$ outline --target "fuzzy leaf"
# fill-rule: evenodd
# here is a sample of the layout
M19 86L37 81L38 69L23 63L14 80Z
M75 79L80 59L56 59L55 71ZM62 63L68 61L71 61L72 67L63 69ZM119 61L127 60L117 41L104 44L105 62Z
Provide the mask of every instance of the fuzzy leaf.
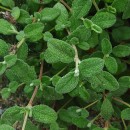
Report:
M91 18L93 19L91 19L93 23L101 27L102 29L111 27L116 21L116 18L114 14L106 12L98 12Z
M90 0L74 0L72 4L72 10L74 17L76 17L78 19L83 17L88 14L89 10L90 10L92 5L92 1Z
M7 68L7 64L4 63L4 62L0 62L0 75L2 75L6 71ZM4 63L4 64L3 63Z
M9 98L9 97L11 94L10 89L6 88L3 88L0 93L1 93L2 98L5 99Z
M11 14L16 21L19 17L20 15L20 9L18 7L14 7L11 12Z
M45 60L49 63L54 63L58 62L69 63L73 61L74 61L74 57L75 53L73 48L67 43L61 40L55 39L50 39L47 45L48 45L48 49L46 51L44 57L45 55Z
M121 87L128 88L130 88L130 76L123 76L121 77L120 77L118 81Z
M113 49L113 54L118 57L125 57L130 55L130 47L129 47L125 45L117 45L119 46L115 46Z
M130 10L130 1L128 0L128 1L125 6L123 16L123 17L121 18L126 19L130 18L130 12L129 14Z
M15 34L16 33L16 29L15 28L12 24L7 21L3 19L0 19L0 34L8 35Z
M17 120L18 121L23 119L24 114L23 113L19 113L24 109L18 106L14 106L9 108L2 114L1 118L3 118L1 119L9 122L13 125L16 121ZM12 119L12 117L13 117L13 118Z
M112 7L116 8L117 12L123 12L126 7L126 4L128 0L122 0L124 1L120 0L114 0L112 4Z
M0 0L0 3L4 6L12 8L15 6L14 0L6 0L8 1L4 0Z
M112 53L112 47L111 43L108 39L104 38L106 39L103 39L101 43L102 51L104 55Z
M41 20L44 22L52 21L57 18L60 14L60 10L55 8L44 8L41 12Z
M60 79L59 79L58 83L57 83L55 88L58 93L68 93L72 91L78 84L79 80L79 77L75 76L74 77L74 72L70 72L64 76Z
M88 58L90 59L83 60L79 65L80 72L83 77L85 78L86 77L90 77L96 74L101 72L103 69L104 65L104 61L102 59L98 58Z
M130 120L130 108L128 108L124 109L121 113L121 117L126 120Z
M53 109L48 106L44 105L37 105L33 107L32 110L32 116L35 121L43 123L48 124L55 122L57 119L57 114Z
M119 42L125 40L129 40L130 34L130 27L126 26L121 26L112 30L112 35L115 41Z
M101 80L103 84L102 83L103 87L104 88L110 91L114 91L118 89L119 88L119 84L114 76L109 73L110 72L103 71L102 75L103 73L103 77L99 80Z
M26 10L20 9L20 15L18 19L17 20L18 23L25 24L27 19L31 17L30 16L28 12Z
M4 56L8 53L9 49L9 47L7 43L1 39L0 40L0 56Z
M14 128L6 124L2 124L1 126L0 124L0 130L16 130Z
M108 56L110 57L106 57L105 60L105 65L107 69L110 73L115 74L116 73L118 69L118 65L115 58Z
M91 29L97 33L102 33L102 28L99 26L95 24L92 24Z
M6 62L7 66L7 67L11 67L12 66L16 63L17 59L17 55L11 54L9 55L8 55L4 57L4 61Z
M110 101L106 98L103 102L102 106L101 107L101 114L105 120L109 120L112 116L112 115L114 112L113 106L112 105Z
M59 3L58 3L53 7L56 9L60 10L60 14L58 18L56 20L57 26L60 26L61 29L64 29L66 26L68 19L69 15L67 10L63 4Z
M40 40L43 36L42 32L44 28L44 25L41 23L31 23L33 24L29 24L24 28L25 38L27 38L29 41L34 42Z
M16 64L6 71L6 75L10 81L17 81L19 83L30 83L35 79L37 78L34 68L30 66L26 63L23 61L19 59L18 59L16 63Z

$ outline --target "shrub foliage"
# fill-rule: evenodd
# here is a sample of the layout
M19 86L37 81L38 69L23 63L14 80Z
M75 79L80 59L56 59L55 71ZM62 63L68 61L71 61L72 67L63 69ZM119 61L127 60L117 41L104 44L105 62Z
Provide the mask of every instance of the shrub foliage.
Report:
M14 130L18 129L23 130L73 130L130 130L130 98L129 94L130 84L130 73L129 69L130 59L130 29L129 25L130 11L130 0L25 0L21 1L13 0L0 0L0 35L0 83L1 81L0 90L1 98L0 100L1 104L7 103L0 108L0 111L2 111L0 121L0 130ZM10 101L14 103L9 104Z

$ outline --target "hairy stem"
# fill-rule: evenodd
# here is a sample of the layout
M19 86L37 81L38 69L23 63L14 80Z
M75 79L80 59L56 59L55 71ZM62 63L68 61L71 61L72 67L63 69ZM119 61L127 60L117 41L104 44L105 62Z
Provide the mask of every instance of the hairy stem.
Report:
M21 38L23 39L19 42L18 41L17 48L18 50L25 41L25 38Z
M75 59L74 57L75 65L75 76L79 76L79 70L78 65L80 62L78 55L78 53L77 49L75 45L72 45L73 49L74 47L75 53Z

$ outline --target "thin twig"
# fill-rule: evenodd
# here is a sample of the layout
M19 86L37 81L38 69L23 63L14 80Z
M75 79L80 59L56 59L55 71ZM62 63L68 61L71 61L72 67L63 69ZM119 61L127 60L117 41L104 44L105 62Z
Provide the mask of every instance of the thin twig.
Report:
M83 108L86 109L92 106L98 102L100 100L97 100L88 105Z
M63 108L70 103L73 99L72 97L71 99L66 102L57 112L57 113Z
M127 127L125 122L123 118L121 118L123 123L124 129L125 130L127 130Z
M63 0L60 0L61 3L71 12L72 12L72 10L68 4Z
M96 0L92 0L92 2L98 12L100 10L96 2L94 1Z
M5 7L1 6L0 5L0 9L1 9L11 12L11 10Z
M129 107L130 107L130 103L129 105L128 103L121 100L117 98L113 97L114 100L119 102Z
M31 100L30 98L29 102L27 106L31 107L33 103L35 97L37 93L39 87L37 86L36 86L32 95ZM23 124L22 130L25 130L25 127L27 122L29 111L26 111ZM43 69L43 61L41 61L41 64L39 77L40 81L42 79Z
M30 112L26 111L23 124L22 129L23 130L25 130L26 124L28 117L28 113Z
M33 102L34 99L37 93L39 87L37 86L36 86L33 93L31 98L28 104L28 106L32 106ZM41 63L39 78L41 80L42 79L43 67L43 60Z

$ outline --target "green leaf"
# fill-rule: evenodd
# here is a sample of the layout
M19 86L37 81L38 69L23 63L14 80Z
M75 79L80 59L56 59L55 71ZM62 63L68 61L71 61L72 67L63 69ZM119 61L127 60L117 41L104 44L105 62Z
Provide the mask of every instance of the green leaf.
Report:
M118 89L119 88L119 84L114 76L109 73L110 72L103 71L103 73L101 74L103 74L100 80L101 80L103 86L102 87L110 91L114 91Z
M6 56L4 55L8 54L9 48L8 44L6 42L1 39L0 40L0 56Z
M79 81L79 77L78 76L74 76L74 72L70 72L64 76L60 79L59 79L58 83L57 83L55 88L58 93L67 93L71 92L75 87L76 89L76 85L77 86Z
M24 60L24 62L27 58L28 54L28 45L25 43L23 43L17 51L17 58L20 59Z
M2 98L5 99L9 98L9 97L11 94L10 89L6 88L3 88L0 93L1 93Z
M6 0L8 1L4 0L0 0L0 3L4 6L12 8L16 5L15 4L13 0Z
M16 130L14 128L6 124L2 124L1 126L0 124L0 130Z
M61 28L62 30L66 27L69 15L67 10L63 4L59 3L58 3L53 7L55 8L59 10L60 10L60 14L58 18L56 20L57 26L60 26L60 30Z
M118 81L121 87L128 88L130 88L130 76L123 76L121 77L120 77Z
M55 8L44 8L41 12L41 20L44 22L52 21L56 19L60 14L60 10Z
M90 29L86 29L84 25L82 25L78 27L68 36L68 39L71 39L75 37L79 39L79 44L82 42L88 42L86 41L90 38L91 34L91 30ZM73 44L74 44L74 43L73 42Z
M120 0L114 0L112 4L112 7L116 8L117 12L123 12L126 7L126 4L128 0L122 0L124 1Z
M3 19L0 19L0 34L8 35L15 34L17 33L15 28L12 24L7 21Z
M130 12L129 14L130 10L130 1L128 0L128 1L125 6L123 14L123 17L121 18L126 19L130 18Z
M59 125L55 122L50 125L50 130L59 130Z
M17 22L21 24L25 24L27 19L31 17L30 16L28 12L26 10L20 9L20 15L18 19L17 18Z
M118 57L125 57L130 55L130 47L129 47L125 45L118 45L114 47L113 50L113 54Z
M98 12L91 18L93 19L91 19L93 23L99 26L103 29L106 28L108 28L115 24L116 20L116 18L114 14L106 12Z
M17 55L11 54L6 56L5 55L4 60L7 65L7 67L11 67L12 66L16 63L17 59Z
M29 66L28 64L23 61L19 59L18 59L16 63L16 64L6 71L6 75L10 81L17 81L19 83L27 83L28 84L29 82L29 85L32 81L33 80L37 78L36 73L33 67Z
M0 75L1 75L5 72L7 68L7 64L4 62L0 62Z
M75 53L73 48L67 43L61 40L55 39L50 39L48 43L47 44L48 48L45 52L45 60L49 63L54 63L58 62L69 63L73 61L74 61L74 59Z
M6 121L7 123L7 121L13 125L16 121L21 121L23 119L24 115L24 114L20 112L24 109L18 106L14 106L9 108L2 114L1 119ZM12 119L12 117L13 117L13 118Z
M17 82L15 81L13 81L9 83L9 86L11 93L15 93L18 87L19 87Z
M91 29L97 33L102 33L102 28L99 26L95 24L92 24Z
M121 113L121 117L126 120L130 120L130 108L128 108L124 109Z
M45 105L37 105L32 108L32 113L33 115L32 116L35 121L43 123L48 124L55 122L57 119L57 113L51 108Z
M90 58L86 59L82 61L81 62L79 65L80 72L81 74L84 78L93 76L94 75L101 72L103 70L104 64L104 60L103 60L99 58Z
M87 90L84 86L81 86L79 89L79 97L85 101L89 100L90 96Z
M118 65L115 58L108 56L110 57L105 57L105 65L107 69L110 73L115 74L116 73L118 69Z
M43 36L42 32L44 28L44 25L41 23L31 23L33 24L28 24L27 27L26 25L24 29L25 37L26 38L30 41L33 42L35 42L41 39Z
M11 14L16 21L18 19L20 15L20 11L19 7L14 7L11 12Z
M101 43L101 45L102 51L104 55L112 53L112 47L111 43L108 39L104 38Z
M48 31L49 32L45 32L44 35L44 40L48 42L52 37L53 39L53 35Z
M81 42L78 46L80 49L85 50L89 50L90 48L89 44L86 42Z
M54 87L46 86L45 88L44 86L44 91L43 89L44 93L43 97L47 100L53 100L51 101L55 100L59 100L63 99L63 95L56 92Z
M86 18L84 19L83 20L84 26L87 28L91 28L91 27L93 24L94 23L90 20Z
M129 40L130 34L130 27L126 26L121 26L112 30L112 35L115 41L119 42L125 40Z
M113 106L112 105L110 101L106 98L103 102L101 108L101 114L105 120L109 120L112 116L112 115L114 112Z
M89 10L90 10L92 5L92 1L90 0L85 1L87 0L74 0L72 4L72 10L73 16L77 18L78 19L83 17L88 14Z

